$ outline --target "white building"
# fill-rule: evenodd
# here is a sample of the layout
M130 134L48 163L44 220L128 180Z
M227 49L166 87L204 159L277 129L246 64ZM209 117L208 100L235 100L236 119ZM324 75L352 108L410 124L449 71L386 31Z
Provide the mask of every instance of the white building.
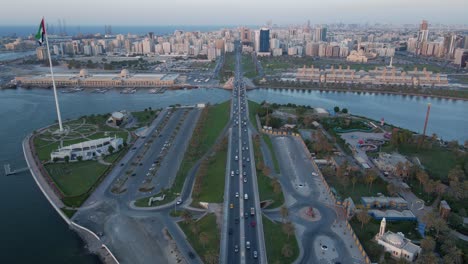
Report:
M421 251L420 247L414 244L408 239L400 232L396 233L396 234L390 231L385 232L386 224L386 220L384 217L381 222L379 233L377 234L375 238L378 244L383 246L384 250L391 253L392 257L397 258L402 258L408 261L413 262L417 258Z
M59 149L51 153L51 160L58 159L63 160L68 156L70 161L74 161L78 160L78 157L82 157L82 160L90 160L96 157L105 155L110 154L109 147L112 146L117 152L122 144L123 146L123 138L116 138L106 137L108 138L103 138L92 140L70 145Z

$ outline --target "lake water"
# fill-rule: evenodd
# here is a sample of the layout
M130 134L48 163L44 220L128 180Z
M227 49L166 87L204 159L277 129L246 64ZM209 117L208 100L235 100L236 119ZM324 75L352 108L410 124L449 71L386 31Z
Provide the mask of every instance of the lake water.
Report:
M23 52L8 52L0 53L0 62L6 61L13 60L29 56L36 54L36 51L25 51Z
M28 172L13 176L3 176L3 163L10 163L13 168L25 167L21 144L24 137L33 130L48 125L56 120L53 95L51 90L32 90L18 89L0 91L0 170L0 207L2 211L0 222L0 263L98 263L98 259L86 253L79 239L65 224L45 199ZM275 91L266 89L253 91L248 93L249 98L259 102L265 100L270 102L303 104L330 109L336 105L348 108L352 113L378 119L384 117L388 122L417 131L422 131L427 103L432 102L432 108L428 131L437 133L445 139L455 139L464 140L468 139L468 102L383 95L307 92ZM216 89L199 89L193 90L169 91L163 94L151 94L140 92L130 95L125 95L114 92L103 94L93 94L86 92L59 95L63 119L72 118L95 113L106 113L121 109L134 110L141 110L148 107L156 108L178 103L183 104L193 104L201 102L217 103L230 99L230 92Z
M249 92L249 98L258 102L265 100L272 103L292 103L324 108L332 112L334 107L347 108L350 113L368 117L377 120L384 118L385 122L414 131L422 133L428 104L431 103L431 110L426 134L430 135L435 133L444 140L457 140L461 143L468 139L468 101L454 100L434 98L429 98L394 95L383 95L367 93L362 94L352 93L311 91L289 90L260 89Z

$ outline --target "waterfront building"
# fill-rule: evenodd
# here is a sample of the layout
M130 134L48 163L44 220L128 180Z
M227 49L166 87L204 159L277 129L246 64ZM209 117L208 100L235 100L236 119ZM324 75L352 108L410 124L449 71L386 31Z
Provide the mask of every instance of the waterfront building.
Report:
M48 55L47 48L48 47L42 46L36 48L36 53L37 59L43 61L48 59Z
M59 87L73 87L98 88L122 88L145 87L153 87L172 86L176 84L176 81L179 76L178 74L130 74L128 70L124 69L118 74L90 74L86 69L82 69L79 74L54 74L56 85ZM45 75L32 76L16 77L16 82L20 85L25 85L41 87L50 87L52 83L50 74L43 74Z
M364 52L363 50L359 50L359 51L354 50L352 51L351 51L350 55L347 56L346 60L351 62L366 63L367 63L367 58L364 54Z
M8 43L5 44L5 49L8 50L16 51L17 50L24 50L33 48L37 45L35 41L29 40L24 40L20 38L17 38L14 42Z
M296 77L296 81L307 82L305 81L323 83L347 83L379 85L396 85L419 86L432 87L430 86L444 87L448 86L448 79L446 74L435 74L425 68L421 72L416 68L412 71L407 72L394 68L389 69L386 67L375 67L375 69L366 72L362 70L358 71L350 69L349 64L347 69L343 69L341 65L336 70L333 65L332 67L327 69L314 68L313 64L309 69L305 66L297 69Z
M107 137L98 139L86 141L79 143L74 144L64 147L58 149L50 154L52 161L57 159L61 161L66 159L67 156L70 161L77 161L79 156L84 160L90 160L100 156L104 156L110 154L114 151L109 151L110 145L116 152L120 149L123 144L123 138L118 138Z
M400 232L396 233L389 231L385 232L386 226L386 220L384 217L381 222L379 233L376 235L375 239L379 245L383 246L385 251L391 253L392 257L399 259L403 259L407 261L411 262L415 261L418 256L421 252L421 248L410 241L409 239L405 238L404 234Z

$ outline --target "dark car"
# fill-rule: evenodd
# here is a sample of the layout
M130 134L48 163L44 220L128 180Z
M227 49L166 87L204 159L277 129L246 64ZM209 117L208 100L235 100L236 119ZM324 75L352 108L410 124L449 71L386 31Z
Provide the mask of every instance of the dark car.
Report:
M239 218L235 218L235 224L239 224Z
M195 257L195 254L194 253L190 251L189 253L188 251L188 256L192 259L196 258Z
M252 220L254 221L251 221L250 225L252 226L250 227L255 227L256 225L256 221Z
M228 231L229 235L231 235L233 234L233 229L231 228L229 228L229 233Z

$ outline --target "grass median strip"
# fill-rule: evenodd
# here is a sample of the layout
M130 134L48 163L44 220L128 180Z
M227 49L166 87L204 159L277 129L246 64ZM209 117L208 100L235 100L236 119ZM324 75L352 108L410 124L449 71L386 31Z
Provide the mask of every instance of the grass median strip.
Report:
M171 195L175 197L176 193L180 193L181 191L187 175L192 168L201 157L211 148L222 131L229 121L230 113L230 101L225 101L227 102L206 107L202 112L193 133L187 150L182 161L176 176L173 187L168 190L165 190L166 195ZM145 197L140 199L135 202L135 206L141 206L148 207L148 201L150 197ZM165 199L164 201L152 203L152 206L161 205L173 200ZM151 197L162 196L161 192ZM223 174L222 173L224 179L224 172Z
M284 203L284 198L281 186L278 180L267 176L271 173L270 169L264 165L264 160L260 148L260 139L258 135L253 139L254 152L258 185L260 200L263 201L272 201L267 207L274 208L279 206Z
M219 260L220 230L216 222L216 216L213 214L208 214L199 220L195 221L189 216L183 216L184 220L181 222L179 222L179 225L184 232L188 240L197 253L205 263L218 263Z
M263 216L263 225L267 258L269 263L293 263L297 258L299 254L299 249L297 241L294 232L294 228L286 228L282 225L289 225L284 223L273 222L269 219ZM285 231L292 232L288 234Z
M256 118L256 114L259 108L260 108L260 104L257 103L249 100L248 102L249 112L249 117L250 121L254 127L257 127Z
M280 173L280 169L278 161L276 155L274 151L272 142L270 136L266 134L263 134L263 139L268 147L270 151L272 158L274 166L274 168L276 173Z
M193 204L198 204L198 202L221 203L223 200L224 189L219 187L225 185L225 180L227 157L228 138L226 136L221 143L216 146L216 149L212 156L205 159L200 166L197 174L193 192Z

